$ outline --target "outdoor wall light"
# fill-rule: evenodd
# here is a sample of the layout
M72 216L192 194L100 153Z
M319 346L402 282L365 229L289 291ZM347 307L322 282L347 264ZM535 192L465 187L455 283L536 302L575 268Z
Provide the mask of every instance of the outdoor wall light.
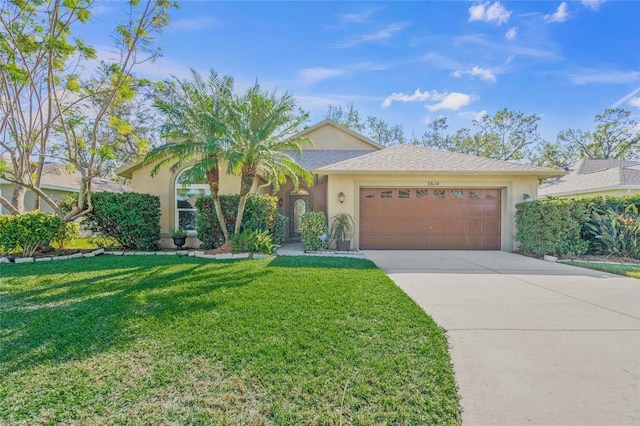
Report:
M342 192L340 192L338 196L339 202L342 203L345 201L345 197L346 198L344 193Z
M523 196L523 200L526 201L532 198L528 193L524 193Z
M281 207L282 207L283 203L283 198L279 198L278 202L278 206Z

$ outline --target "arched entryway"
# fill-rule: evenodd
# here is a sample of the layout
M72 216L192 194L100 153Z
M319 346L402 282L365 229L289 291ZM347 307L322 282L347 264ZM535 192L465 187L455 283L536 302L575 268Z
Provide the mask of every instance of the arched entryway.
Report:
M300 224L302 215L311 210L311 203L310 194L308 190L301 188L297 190L289 193L289 203L288 201L289 210L287 215L289 219L289 239L296 241L300 240Z

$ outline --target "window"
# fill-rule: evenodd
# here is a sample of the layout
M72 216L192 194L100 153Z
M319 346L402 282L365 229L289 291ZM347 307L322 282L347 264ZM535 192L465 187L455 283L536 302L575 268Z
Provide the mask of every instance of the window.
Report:
M461 190L451 190L451 197L454 198L460 199L463 198L463 191Z
M420 189L416 190L416 198L420 198L425 197L428 195L428 190L424 189Z
M437 198L444 199L445 197L445 190L434 190L434 196Z
M364 197L368 199L375 198L375 194L371 193L371 194L364 195L366 196Z
M406 199L410 198L410 191L408 190L399 190L398 193L398 198L402 198Z
M480 199L480 192L478 191L469 191L469 199Z
M196 220L197 210L195 204L197 199L201 197L210 195L210 190L205 178L197 180L189 180L185 173L188 169L180 173L176 179L176 204L175 227L184 229L188 231L196 231Z
M382 198L392 198L393 196L393 191L389 190L387 191L381 191L380 196Z

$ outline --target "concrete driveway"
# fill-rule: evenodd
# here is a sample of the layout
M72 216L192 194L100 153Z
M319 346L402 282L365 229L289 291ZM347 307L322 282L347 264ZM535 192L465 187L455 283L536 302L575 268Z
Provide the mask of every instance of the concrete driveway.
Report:
M460 390L463 422L470 425L510 425L533 424L556 425L613 425L640 424L640 281L590 270L538 260L504 252L452 251L364 251L365 256L377 264L447 332L457 381Z

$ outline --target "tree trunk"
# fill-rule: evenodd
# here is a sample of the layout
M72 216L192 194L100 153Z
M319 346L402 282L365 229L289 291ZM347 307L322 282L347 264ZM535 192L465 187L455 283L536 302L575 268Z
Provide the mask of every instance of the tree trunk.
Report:
M26 190L27 190L24 186L16 184L14 189L12 198L11 203L14 207L17 213L17 214L21 214L25 212L25 200Z
M250 171L242 173L241 182L240 198L239 202L237 215L234 233L239 234L241 229L244 212L248 193L250 192L254 182L256 174L254 170L250 170Z
M229 240L229 234L227 229L226 224L219 197L219 182L220 172L219 167L217 164L213 169L209 170L206 174L214 204L215 211L225 240L225 245Z

